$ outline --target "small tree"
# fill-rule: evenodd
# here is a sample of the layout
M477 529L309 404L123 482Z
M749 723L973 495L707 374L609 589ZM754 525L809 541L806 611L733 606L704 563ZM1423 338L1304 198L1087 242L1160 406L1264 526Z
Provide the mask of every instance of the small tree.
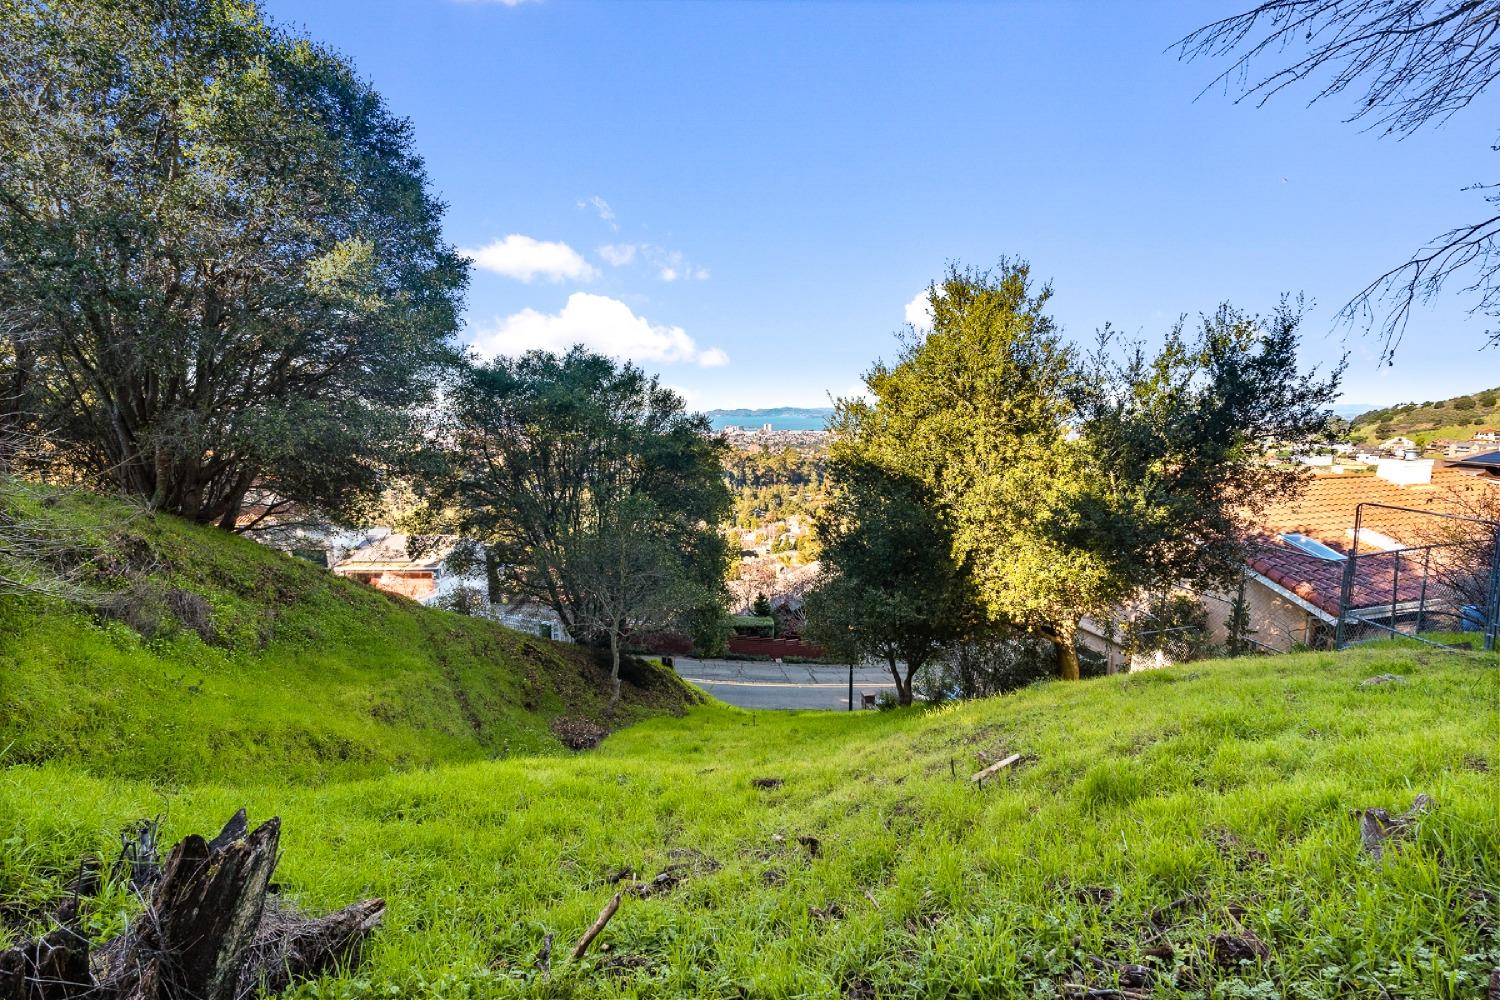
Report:
M756 594L751 611L754 616L761 617L770 617L772 613L772 607L770 601L762 591Z
M629 636L668 627L687 614L702 601L702 594L687 580L676 552L653 529L658 520L647 499L634 497L611 509L596 523L569 537L563 547L562 569L576 587L579 599L573 622L583 635L607 643L610 652L612 688L609 709L613 713L621 697L620 664L622 642Z
M828 504L815 522L823 545L824 579L806 596L807 635L850 662L874 656L886 662L897 688L897 699L902 706L913 703L913 677L931 660L974 626L975 614L971 589L952 557L952 539L931 496L920 483L861 458L859 441L847 438L838 445L830 469L833 485Z
M428 481L427 521L481 542L489 565L506 566L505 584L517 596L549 604L569 632L586 631L590 610L569 548L595 531L620 523L623 503L640 500L630 517L654 519L640 530L673 552L681 572L694 585L704 605L688 619L702 625L704 635L717 628L722 615L728 548L718 528L731 504L720 465L724 445L701 415L688 414L680 397L637 368L576 347L563 356L539 351L468 369L451 394L445 432L445 470Z
M1242 570L1235 594L1229 606L1226 618L1226 652L1231 656L1246 655L1254 650L1253 636L1258 630L1254 627L1247 592L1246 575Z

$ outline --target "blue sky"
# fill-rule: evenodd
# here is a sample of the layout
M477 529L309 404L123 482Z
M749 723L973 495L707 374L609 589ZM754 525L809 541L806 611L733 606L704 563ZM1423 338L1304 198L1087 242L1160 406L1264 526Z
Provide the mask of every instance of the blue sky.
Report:
M1072 338L1087 341L1104 322L1148 338L1223 301L1266 312L1283 292L1303 292L1315 305L1305 327L1307 363L1328 363L1350 348L1345 401L1375 403L1439 398L1500 384L1500 353L1480 350L1484 328L1457 294L1416 314L1394 369L1378 366L1378 344L1335 327L1332 316L1350 295L1429 238L1484 211L1478 195L1460 189L1485 177L1490 136L1474 113L1399 142L1344 124L1347 100L1307 106L1308 91L1288 92L1261 109L1213 93L1194 100L1217 69L1163 51L1190 28L1249 3L933 2L641 0L266 0L266 12L347 54L413 127L436 189L447 202L449 239L476 254L464 337L483 352L560 344L580 336L659 373L697 408L818 404L851 391L874 358L892 356L908 303L952 260L979 265L1019 254L1055 286L1054 314Z

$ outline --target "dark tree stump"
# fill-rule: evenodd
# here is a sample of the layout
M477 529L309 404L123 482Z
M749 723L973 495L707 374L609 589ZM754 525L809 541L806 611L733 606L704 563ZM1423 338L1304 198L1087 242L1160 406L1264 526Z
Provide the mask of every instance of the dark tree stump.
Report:
M248 835L244 809L238 811L212 843L192 834L173 847L138 932L133 937L130 959L123 968L122 995L157 1000L236 1000L243 963L259 926L268 885L277 860L280 819L273 818Z
M260 993L279 993L298 978L320 974L345 961L358 962L361 943L383 919L384 900L367 900L321 918L307 918L288 903L266 898L278 857L279 820L274 818L250 832L242 809L211 842L194 834L177 843L157 874L153 825L125 839L126 868L115 870L135 884L137 874L154 881L144 912L120 936L103 944L91 958L87 941L67 927L0 953L0 1000L245 1000Z
M93 981L89 966L89 950L87 941L67 928L60 928L33 942L28 942L0 952L0 1000L71 1000L91 995Z
M271 995L283 991L296 979L309 978L332 970L341 964L358 964L364 939L383 921L385 900L373 899L357 903L324 917L308 919L293 909L270 902L252 946L250 959L245 965L240 985L240 996L255 995L257 990Z

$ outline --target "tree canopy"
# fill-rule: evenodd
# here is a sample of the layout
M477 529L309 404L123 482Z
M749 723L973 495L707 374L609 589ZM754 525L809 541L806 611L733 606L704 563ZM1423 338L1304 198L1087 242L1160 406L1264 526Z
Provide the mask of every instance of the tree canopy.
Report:
M442 204L432 196L407 123L336 53L265 23L246 0L0 0L0 333L0 367L16 391L6 406L50 433L61 455L80 476L142 497L154 508L233 527L249 492L338 510L375 491L416 440L415 408L427 404L456 351L451 344L468 266L441 238Z
M1340 373L1300 372L1296 358L1298 310L1287 304L1266 320L1225 307L1205 319L1193 337L1179 324L1152 355L1139 345L1118 345L1106 332L1093 354L1081 355L1065 343L1045 310L1051 289L1034 286L1026 263L1004 260L991 272L953 267L932 290L933 328L911 334L896 365L878 364L865 379L871 399L841 403L847 448L923 486L951 534L951 559L969 578L991 624L1025 628L1054 640L1063 677L1078 677L1075 632L1082 616L1104 615L1140 594L1168 592L1172 587L1228 585L1240 563L1252 517L1260 506L1299 487L1299 472L1262 461L1263 441L1302 444L1321 436ZM886 571L899 576L906 567L894 560Z
M718 627L728 547L716 528L727 515L730 501L721 468L722 440L712 435L706 418L686 412L682 398L637 368L576 347L564 355L538 351L470 368L451 393L449 423L443 432L448 472L429 483L431 507L446 525L485 545L493 562L507 566L506 587L517 597L539 600L553 608L570 631L591 631L584 580L569 568L570 549L578 539L610 535L629 502L633 529L649 534L674 555L684 582L696 586L703 599L684 616Z

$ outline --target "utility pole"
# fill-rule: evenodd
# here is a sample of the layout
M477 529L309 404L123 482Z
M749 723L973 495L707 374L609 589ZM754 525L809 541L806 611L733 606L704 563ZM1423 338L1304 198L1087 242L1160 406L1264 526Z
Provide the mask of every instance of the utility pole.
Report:
M854 682L853 673L854 669L853 654L851 651L851 659L848 669L848 698L847 711L853 712L854 708ZM848 630L852 635L855 630L854 625L849 625Z

